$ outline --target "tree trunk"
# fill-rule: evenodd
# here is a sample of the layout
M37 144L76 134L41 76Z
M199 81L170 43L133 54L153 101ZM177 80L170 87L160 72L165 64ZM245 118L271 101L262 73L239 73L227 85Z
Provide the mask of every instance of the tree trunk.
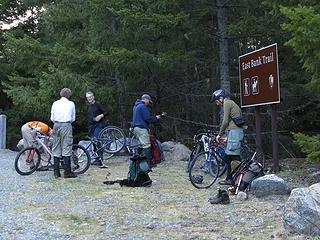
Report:
M227 21L224 10L225 0L217 0L217 18L218 22L219 38L219 49L220 71L220 80L221 88L225 89L226 91L230 93L230 83L229 76L228 55L228 40L226 31L226 27Z

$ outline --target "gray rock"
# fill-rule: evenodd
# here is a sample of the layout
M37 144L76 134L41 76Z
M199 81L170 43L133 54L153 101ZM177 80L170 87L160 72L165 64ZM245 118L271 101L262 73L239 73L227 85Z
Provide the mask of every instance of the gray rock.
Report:
M162 143L162 148L164 152L165 158L166 160L179 161L188 161L191 153L191 150L183 144L171 141L166 142Z
M291 232L315 236L320 236L320 183L318 183L313 185L308 188L299 188L293 189L289 198L285 205L284 215L283 219L285 228Z
M262 197L272 195L285 195L290 194L290 189L287 184L283 179L279 177L274 174L270 174L258 178L254 180L251 184L251 187L250 192L257 197Z
M167 142L163 142L161 145L164 152L168 152L172 153L174 150L176 143L177 142L171 141L165 141Z

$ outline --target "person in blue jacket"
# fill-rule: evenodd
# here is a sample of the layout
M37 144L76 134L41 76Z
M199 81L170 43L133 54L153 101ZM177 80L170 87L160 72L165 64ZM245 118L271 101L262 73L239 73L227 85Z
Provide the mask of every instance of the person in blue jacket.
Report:
M145 157L148 164L150 169L150 167L150 163L152 158L151 145L149 134L149 124L154 123L155 123L160 119L161 115L151 115L149 111L149 106L152 102L150 95L146 94L141 95L141 99L137 99L134 105L133 110L133 117L132 124L134 128L133 132L135 136L138 140L141 146L143 155ZM149 182L151 184L152 182L150 178L149 178L146 173L146 177L144 178L145 182ZM151 170L149 169L149 170L145 172L147 172Z

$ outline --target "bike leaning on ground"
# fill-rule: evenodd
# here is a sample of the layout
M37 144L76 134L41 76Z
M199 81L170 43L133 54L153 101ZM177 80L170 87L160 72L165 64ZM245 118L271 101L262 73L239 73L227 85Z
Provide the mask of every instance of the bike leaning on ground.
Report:
M43 135L37 131L35 139L33 142L32 146L24 148L18 153L15 159L15 169L19 175L29 175L36 171L41 162L43 166L53 167L53 156L52 152L51 147L52 138L48 136ZM87 150L83 146L76 144L72 144L71 165L72 170L76 174L81 174L87 171L90 165L90 156ZM48 139L48 145L44 144L44 139ZM59 163L63 164L63 159L61 159Z

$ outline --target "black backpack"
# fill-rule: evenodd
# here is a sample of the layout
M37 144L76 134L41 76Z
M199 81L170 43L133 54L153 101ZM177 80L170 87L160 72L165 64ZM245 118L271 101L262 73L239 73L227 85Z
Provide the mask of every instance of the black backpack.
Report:
M259 177L264 176L264 172L262 164L258 162L252 161L251 162L245 165L241 170L239 168L238 175L237 173L234 177L234 179L236 186L234 187L238 188L238 191L242 191L246 190L253 180Z

